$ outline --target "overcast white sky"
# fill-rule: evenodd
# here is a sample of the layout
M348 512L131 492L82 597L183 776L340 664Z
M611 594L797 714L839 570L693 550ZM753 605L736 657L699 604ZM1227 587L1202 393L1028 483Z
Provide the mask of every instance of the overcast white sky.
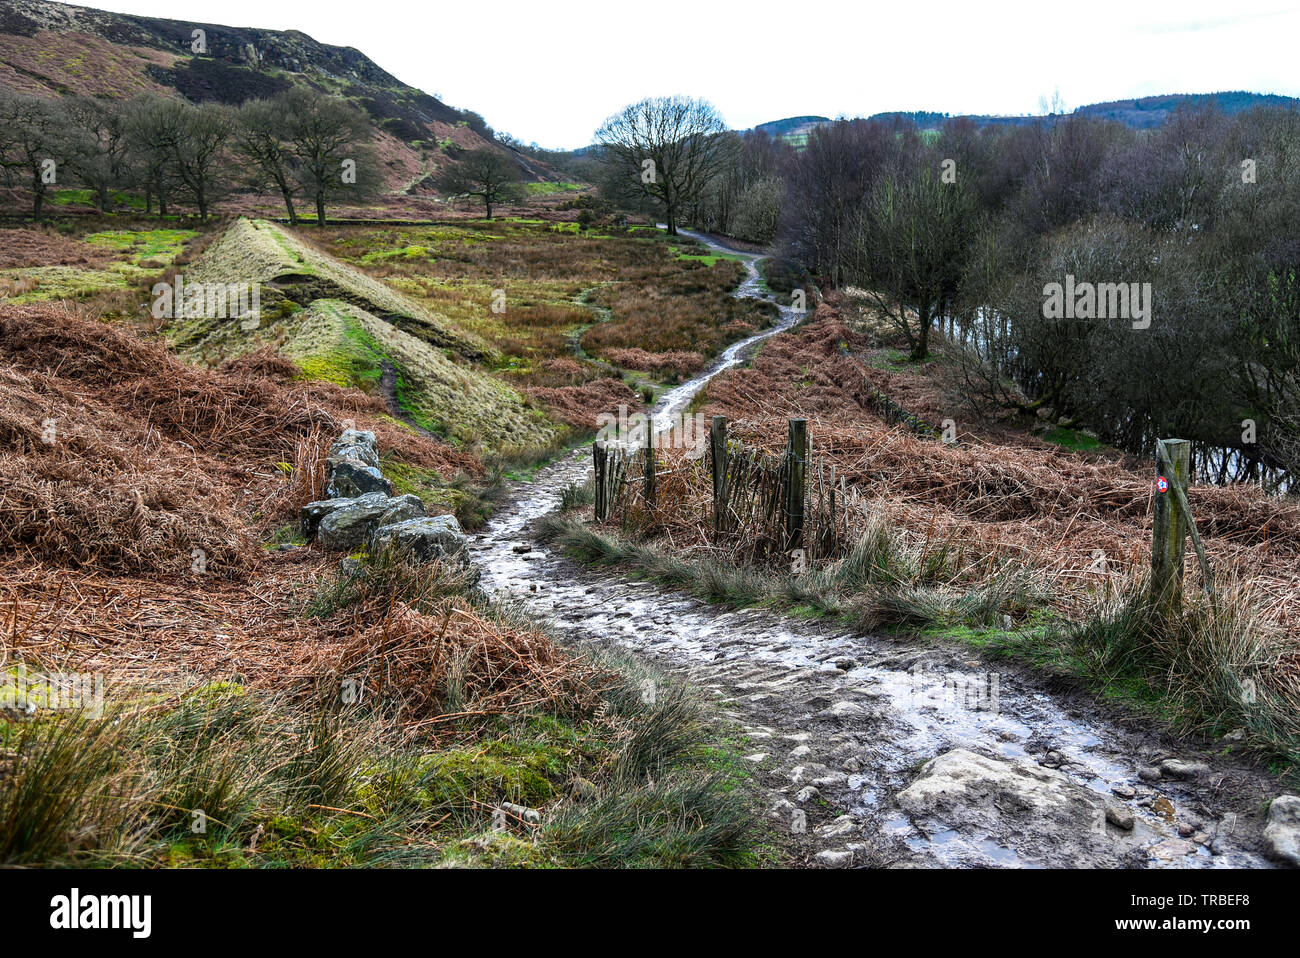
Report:
M601 120L626 104L648 95L683 93L712 100L734 129L793 115L855 116L891 110L1018 114L1038 112L1039 99L1058 89L1068 109L1094 102L1160 93L1235 90L1300 95L1296 48L1300 37L1300 3L1275 0L1080 0L1072 3L921 0L755 0L746 4L705 0L575 0L551 3L517 0L457 0L101 0L80 5L195 22L300 30L325 43L355 47L402 81L482 114L494 128L551 148L585 146Z

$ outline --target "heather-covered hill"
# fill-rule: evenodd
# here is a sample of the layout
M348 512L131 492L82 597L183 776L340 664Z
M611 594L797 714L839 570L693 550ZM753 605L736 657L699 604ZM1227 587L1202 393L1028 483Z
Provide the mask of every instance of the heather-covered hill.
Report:
M254 99L271 98L297 84L353 102L375 124L374 142L385 161L385 182L391 190L406 191L444 163L472 150L493 146L504 150L480 114L450 106L433 96L398 80L356 49L320 43L304 33L134 16L39 0L7 0L0 12L0 87L47 98L79 94L123 99L146 92L178 97L194 103L214 102L235 105ZM510 151L527 180L557 179L545 164ZM205 52L195 53L195 31L201 29Z

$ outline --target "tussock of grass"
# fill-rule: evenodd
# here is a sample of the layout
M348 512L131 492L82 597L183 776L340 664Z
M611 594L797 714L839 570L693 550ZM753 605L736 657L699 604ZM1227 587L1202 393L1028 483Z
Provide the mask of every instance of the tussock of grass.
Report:
M651 543L638 543L606 533L561 512L542 517L537 526L538 538L554 543L585 562L629 567L664 585L681 588L707 600L737 606L766 605L782 609L807 608L819 614L838 615L864 629L895 625L988 625L1004 615L1023 616L1040 595L1041 587L1028 575L1008 568L979 584L956 586L949 556L942 550L914 551L875 524L845 557L827 567L796 574L760 569L713 557L687 558ZM577 490L562 494L562 500L581 501Z
M1229 579L1217 582L1215 599L1196 591L1185 595L1181 614L1166 618L1151 600L1149 579L1143 576L1127 579L1103 593L1083 620L1067 634L1071 648L1094 683L1104 690L1148 689L1172 704L1170 715L1184 731L1215 734L1244 729L1251 745L1295 765L1300 756L1300 689L1296 686L1285 635L1267 622L1259 596L1243 583Z

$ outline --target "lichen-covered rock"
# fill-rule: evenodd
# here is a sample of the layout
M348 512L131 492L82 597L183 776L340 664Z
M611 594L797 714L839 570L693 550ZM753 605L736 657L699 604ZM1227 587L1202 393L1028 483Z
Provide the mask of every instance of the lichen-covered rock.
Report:
M1274 857L1295 866L1300 866L1300 797L1292 795L1282 795L1272 801L1269 807L1269 818L1263 834Z
M315 538L320 522L331 512L356 500L355 498L333 498L311 502L300 509L300 527L302 535L309 540Z
M417 561L451 560L459 568L467 571L472 568L468 548L468 540L453 515L439 515L412 519L376 527L371 537L370 548L376 554L385 549L401 549Z
M391 482L385 478L377 467L369 465L358 459L337 459L332 457L327 460L328 482L326 488L326 495L331 498L346 498L359 496L374 492L381 492L388 496L392 496L393 490Z
M427 513L423 502L417 495L407 494L392 499L391 504L376 524L376 528L382 527L402 522L410 519L424 517Z
M344 431L339 438L330 446L328 458L333 459L356 459L367 465L378 468L380 464L377 439L374 432L349 429Z
M363 545L372 529L376 527L383 515L398 502L386 494L376 492L353 498L332 509L320 520L317 540L323 548L335 551L351 551Z

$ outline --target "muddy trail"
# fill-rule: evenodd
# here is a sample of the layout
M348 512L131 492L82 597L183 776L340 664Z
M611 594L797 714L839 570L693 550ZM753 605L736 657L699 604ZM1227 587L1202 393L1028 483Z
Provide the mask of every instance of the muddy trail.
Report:
M1078 692L1054 687L1042 674L982 657L972 649L847 631L836 623L785 617L765 610L731 610L604 570L589 569L534 541L532 522L558 507L562 489L590 474L590 450L585 447L541 470L532 483L518 483L473 546L488 590L517 597L569 643L631 650L717 700L720 734L734 735L764 792L765 815L787 840L792 863L824 867L1271 867L1263 852L1261 804L1278 793L1277 785L1258 771L1209 758ZM710 377L743 361L759 341L802 318L783 308L779 325L727 350L706 373L662 396L654 411L660 421L682 410ZM749 275L736 294L763 297L755 255L745 254ZM695 237L717 249L735 253L704 237Z

